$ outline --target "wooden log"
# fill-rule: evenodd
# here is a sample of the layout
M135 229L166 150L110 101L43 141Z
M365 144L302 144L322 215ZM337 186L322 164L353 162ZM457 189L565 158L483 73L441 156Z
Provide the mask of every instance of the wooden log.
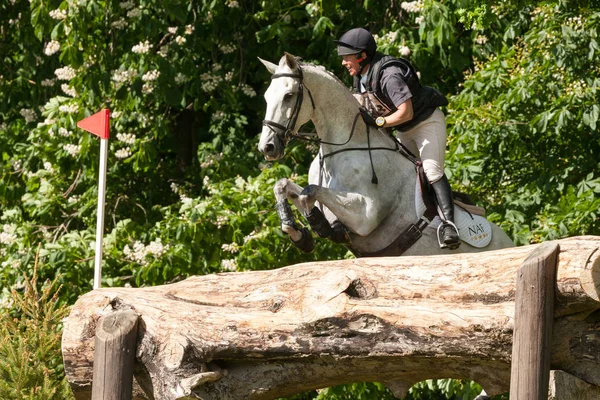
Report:
M582 380L577 378L572 375L560 370L550 372L550 385L547 400L596 400L600 399L600 386L591 385Z
M547 400L551 353L550 349L552 332L554 305L554 290L559 246L555 243L548 243L542 245L532 252L519 269L516 285L516 292L511 371L510 398L514 400Z
M132 391L138 320L138 315L130 310L115 312L102 317L97 323L93 367L93 379L92 400L132 400Z
M100 316L122 309L133 309L141 318L138 340L135 380L141 389L136 394L143 397L169 400L193 395L203 399L273 399L312 389L350 382L370 381L387 382L399 395L415 382L430 378L467 378L477 381L491 394L507 392L509 382L517 269L539 244L484 253L426 257L370 258L301 264L276 270L221 274L193 277L171 285L135 289L105 288L88 293L78 300L65 324L62 346L66 375L78 399L89 399L95 328ZM556 302L552 347L552 366L593 384L600 385L600 325L598 319L600 284L600 237L579 237L559 241Z

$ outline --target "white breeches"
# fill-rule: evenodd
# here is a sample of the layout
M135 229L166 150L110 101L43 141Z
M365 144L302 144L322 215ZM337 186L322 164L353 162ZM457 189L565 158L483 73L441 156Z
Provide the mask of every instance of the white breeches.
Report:
M404 132L397 131L397 136L401 142L414 154L420 156L424 169L426 175L432 184L442 177L444 173L444 162L446 146L446 126L445 117L443 113L440 109L436 109L430 117L409 130Z

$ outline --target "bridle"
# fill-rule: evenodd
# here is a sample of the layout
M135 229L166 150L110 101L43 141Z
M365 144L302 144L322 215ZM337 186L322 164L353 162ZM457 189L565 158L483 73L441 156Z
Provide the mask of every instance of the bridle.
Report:
M266 126L276 133L277 138L284 148L290 140L294 138L300 138L305 139L304 137L295 132L295 126L303 103L304 89L306 89L312 104L313 112L315 108L314 101L310 90L303 84L303 74L299 63L297 73L281 73L273 74L271 80L286 77L297 79L299 81L298 90L298 95L292 111L292 115L285 126L276 122L268 120L263 120L263 125Z
M316 109L310 89L303 84L303 74L299 62L297 73L282 73L272 74L271 80L286 77L297 79L299 81L298 90L298 95L290 118L285 126L276 122L269 120L263 120L263 125L274 131L282 147L285 148L288 142L293 139L298 139L320 145L325 144L337 146L343 146L350 142L354 134L356 125L358 118L361 114L357 113L354 119L351 131L347 140L343 143L334 143L321 140L320 138L314 139L299 134L295 131L295 127L303 101L304 88L308 92L313 111ZM323 165L325 159L339 153L349 151L369 151L369 155L372 172L372 183L377 185L378 181L373 164L371 150L385 150L397 152L404 154L406 149L399 145L397 141L393 140L395 148L380 147L371 147L370 142L370 130L369 125L365 124L366 126L368 143L367 148L344 148L324 155L319 153L320 174L319 179L319 185L321 185Z

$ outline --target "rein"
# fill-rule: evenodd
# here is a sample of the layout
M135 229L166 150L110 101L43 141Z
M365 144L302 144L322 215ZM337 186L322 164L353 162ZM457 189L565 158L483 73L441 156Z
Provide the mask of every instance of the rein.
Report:
M320 145L324 144L336 146L342 146L350 142L354 134L357 122L360 112L354 117L352 128L348 139L342 143L336 143L324 141L320 138L314 139L303 136L295 132L295 126L302 106L304 90L305 88L310 98L313 111L316 108L312 94L309 88L304 85L302 69L298 63L298 73L284 73L272 74L271 80L284 77L293 78L299 80L298 93L291 117L285 126L276 122L269 120L263 120L263 125L268 127L276 133L276 137L284 148L288 142L294 139L297 139ZM367 148L354 148L342 149L323 155L319 152L320 175L318 184L322 184L322 171L324 163L324 159L346 151L369 151L369 155L372 172L372 184L378 184L378 179L374 168L372 156L372 150L387 150L401 153L406 156L406 153L402 151L396 140L393 140L396 148L388 148L382 147L372 148L370 145L370 126L365 123L367 131Z

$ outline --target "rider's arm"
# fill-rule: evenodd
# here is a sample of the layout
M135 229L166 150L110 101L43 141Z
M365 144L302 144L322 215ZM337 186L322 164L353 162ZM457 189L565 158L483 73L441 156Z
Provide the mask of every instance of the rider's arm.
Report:
M413 119L413 114L412 99L410 98L398 106L397 110L391 114L385 117L385 123L383 127L392 127L409 121Z

